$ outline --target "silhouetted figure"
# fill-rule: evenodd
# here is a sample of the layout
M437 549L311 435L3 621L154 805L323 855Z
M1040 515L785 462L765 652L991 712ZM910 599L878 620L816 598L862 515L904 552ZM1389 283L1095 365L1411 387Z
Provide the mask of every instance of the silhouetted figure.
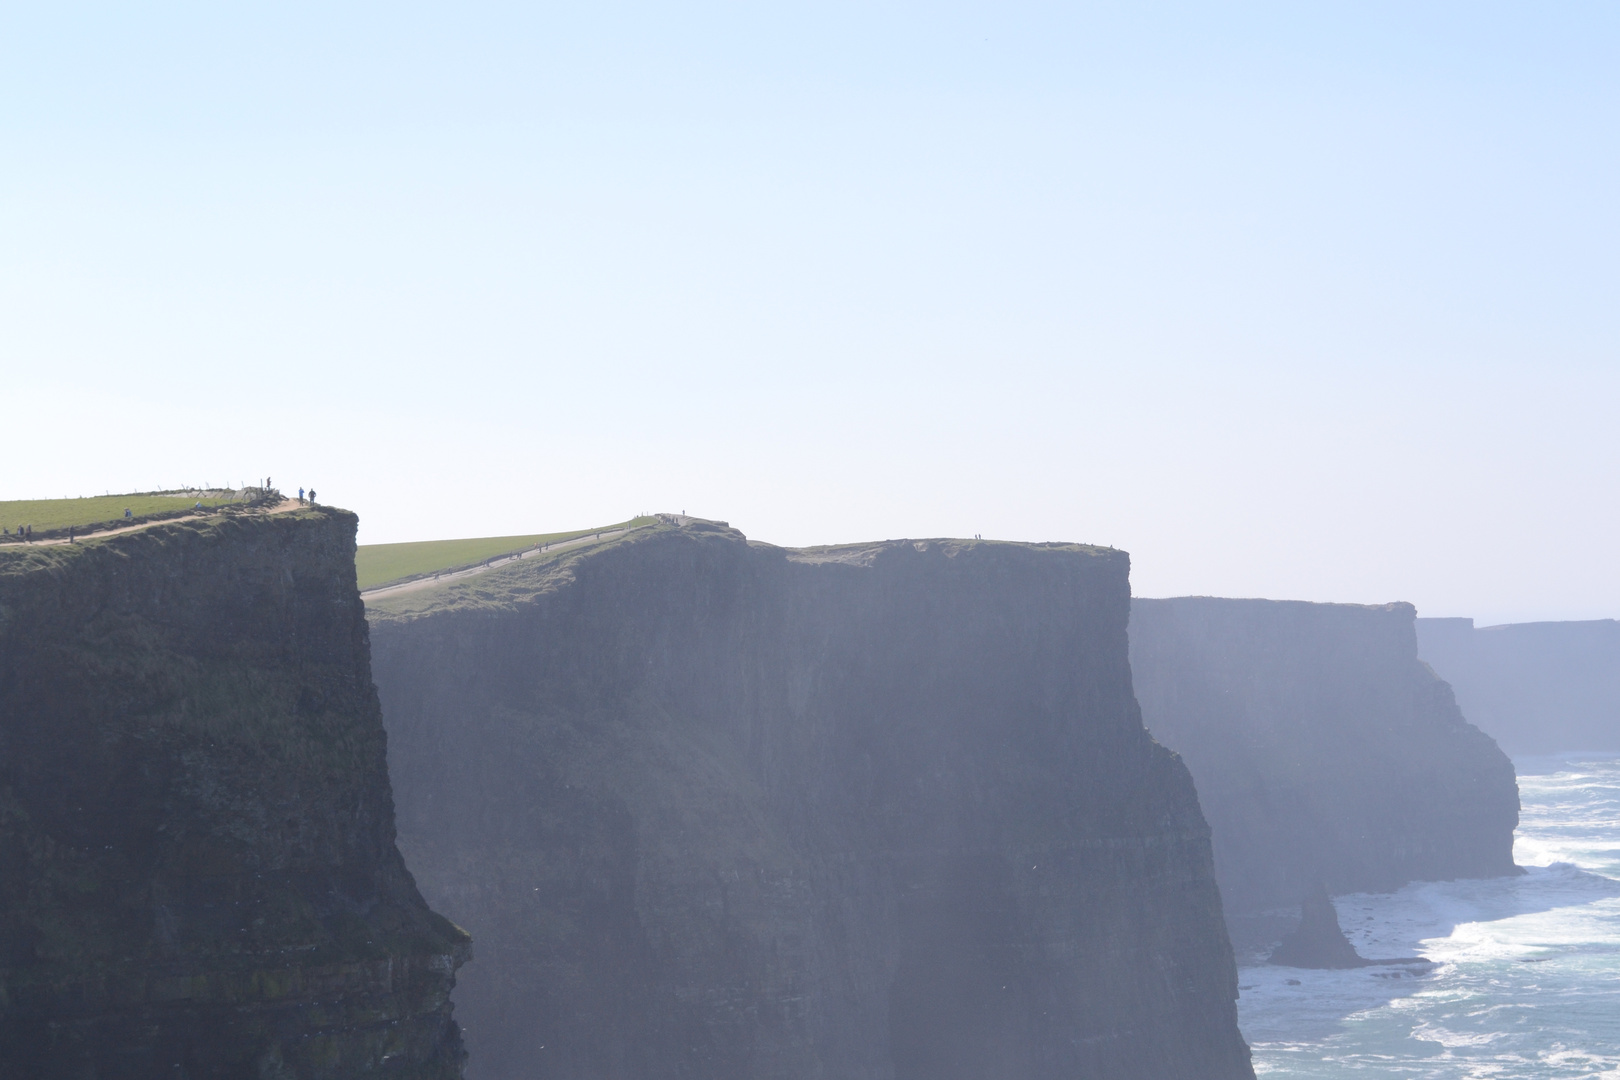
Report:
M308 500L310 505L314 505L316 501L316 494L315 489L311 488L308 494Z

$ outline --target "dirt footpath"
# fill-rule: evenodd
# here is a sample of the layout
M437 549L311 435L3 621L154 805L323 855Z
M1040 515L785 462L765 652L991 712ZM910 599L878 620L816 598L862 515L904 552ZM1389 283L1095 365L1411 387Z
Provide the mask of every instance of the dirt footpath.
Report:
M204 511L188 514L181 517L169 518L110 529L105 529L78 535L72 538L65 537L25 541L11 540L12 544L22 543L28 546L50 546L99 539L110 536L139 531L156 526L198 519L211 516L216 511ZM259 513L279 513L300 509L303 505L297 499L287 498L273 507L256 509L248 512Z
M487 563L461 570L413 579L399 584L382 586L361 592L362 601L411 592L480 574L499 566L539 554L593 543L631 532L633 528L620 528L603 531L564 541L558 541L536 548L531 548L491 560ZM641 525L634 528L644 528L649 526Z

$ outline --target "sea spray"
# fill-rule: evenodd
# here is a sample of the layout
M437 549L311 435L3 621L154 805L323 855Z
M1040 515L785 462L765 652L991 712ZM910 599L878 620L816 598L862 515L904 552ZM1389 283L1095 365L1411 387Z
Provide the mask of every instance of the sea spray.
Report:
M1334 972L1247 965L1240 970L1240 1023L1253 1048L1257 1074L1280 1077L1565 1078L1620 1076L1620 757L1567 756L1516 761L1523 804L1514 857L1530 871L1520 877L1412 884L1392 894L1358 894L1337 898L1340 922L1362 955L1425 955L1439 962L1432 972L1416 975L1390 967Z

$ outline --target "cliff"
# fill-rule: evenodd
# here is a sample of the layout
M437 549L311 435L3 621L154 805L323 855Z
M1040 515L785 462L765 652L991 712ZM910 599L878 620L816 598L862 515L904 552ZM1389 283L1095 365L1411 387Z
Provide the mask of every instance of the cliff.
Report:
M374 657L389 735L403 846L431 901L475 934L481 951L455 994L476 1077L865 1080L1251 1077L1235 1018L1235 970L1212 874L1208 834L1186 769L1142 730L1127 663L1128 557L1090 548L928 540L797 551L752 544L726 526L683 519L576 552L552 553L372 606Z
M1612 620L1524 623L1475 628L1472 619L1432 619L1417 619L1419 653L1452 686L1465 713L1513 755L1587 751L1620 752L1620 622Z
M1130 633L1131 661L1145 722L1156 738L1182 755L1192 773L1213 834L1216 871L1229 917L1297 904L1321 883L1332 893L1391 890L1409 881L1516 874L1511 854L1519 807L1514 766L1491 739L1465 720L1448 686L1416 657L1415 610L1408 604L1374 606L1205 598L1133 601Z
M467 936L425 906L395 846L383 726L368 661L368 633L353 574L355 517L323 509L180 522L79 544L0 550L0 1078L46 1078L446 1078L459 1076L463 1052L447 999Z

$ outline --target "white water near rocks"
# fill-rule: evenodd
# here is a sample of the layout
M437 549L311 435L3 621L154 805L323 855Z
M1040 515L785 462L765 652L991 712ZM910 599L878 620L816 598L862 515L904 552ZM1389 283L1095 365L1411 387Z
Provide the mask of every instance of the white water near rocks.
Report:
M1256 1073L1265 1077L1452 1080L1467 1078L1620 1078L1620 756L1569 755L1516 760L1523 810L1513 853L1528 872L1521 877L1417 884L1387 895L1359 894L1336 899L1341 924L1362 955L1372 957L1426 956L1438 963L1425 975L1385 966L1347 971L1313 971L1258 965L1240 967L1239 1023L1253 1049Z

